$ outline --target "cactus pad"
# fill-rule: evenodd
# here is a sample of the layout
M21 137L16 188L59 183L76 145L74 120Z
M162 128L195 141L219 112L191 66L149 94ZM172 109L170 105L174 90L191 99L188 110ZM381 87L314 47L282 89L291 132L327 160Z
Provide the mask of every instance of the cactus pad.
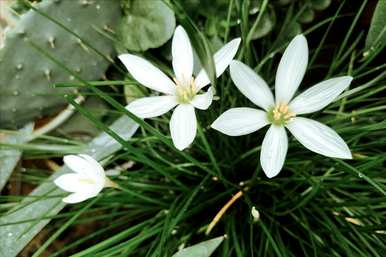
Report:
M51 87L53 83L68 81L75 79L64 70L45 57L31 46L31 42L43 49L49 54L60 60L67 67L78 73L83 79L90 80L98 79L102 77L109 64L107 60L115 52L112 42L99 31L111 32L119 21L121 13L119 0L45 0L35 5L38 10L67 27L83 38L84 42L47 18L32 9L27 12L20 17L15 27L7 31L4 45L0 52L0 128L17 128L28 122L41 116L51 114L66 104L62 96L69 89L60 89ZM85 42L91 42L94 48L98 49L105 57L100 56L94 51L86 46Z

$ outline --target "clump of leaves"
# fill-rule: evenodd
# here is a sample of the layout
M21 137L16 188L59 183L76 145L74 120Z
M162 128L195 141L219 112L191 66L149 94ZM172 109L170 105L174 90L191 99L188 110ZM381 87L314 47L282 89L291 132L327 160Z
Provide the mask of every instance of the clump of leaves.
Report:
M386 251L385 230L386 218L384 214L386 190L384 175L386 128L384 96L386 75L384 62L380 54L386 44L379 43L363 58L367 27L362 27L363 12L367 5L366 1L353 5L343 3L327 17L318 18L312 25L306 25L303 31L308 40L311 54L307 74L302 85L304 89L323 79L345 74L354 77L351 87L322 113L316 113L311 116L333 128L347 141L355 160L348 161L326 158L306 150L293 140L289 142L290 148L285 167L277 178L269 180L264 175L259 164L260 143L265 131L238 138L227 137L212 130L208 127L224 110L234 107L252 105L237 90L227 74L216 82L217 100L209 111L199 113L199 136L187 151L177 151L169 138L168 115L145 121L138 119L125 109L126 102L120 86L136 84L133 80L122 75L119 80L100 82L88 82L77 76L78 82L66 86L87 88L89 93L104 99L113 109L107 115L110 119L121 114L121 120L109 127L104 120L99 120L90 108L76 104L71 95L66 97L77 111L104 132L86 146L76 140L48 137L40 138L27 144L13 144L13 149L25 149L24 159L44 159L48 156L60 157L71 147L90 154L102 162L106 170L115 170L115 179L125 191L107 190L97 198L84 203L67 207L60 213L62 194L53 187L51 178L47 180L50 168L36 165L23 172L19 182L39 184L46 181L27 197L3 196L0 223L0 250L21 248L52 219L47 227L51 232L43 246L37 247L34 256L42 255L50 245L69 236L71 231L79 224L96 224L87 236L73 236L71 242L57 250L49 256L142 256L146 257L171 256L180 250L219 235L228 235L210 256L235 257L256 256L377 256L382 257ZM251 38L255 21L241 8L244 1L228 1L225 34L218 34L219 42L226 42L231 38L241 35L243 44L237 58L250 66L272 85L278 60L287 43L289 23L297 19L296 12L290 11L277 27L280 33L257 40ZM203 64L210 64L210 58L201 58L207 56L209 30L202 29L208 18L201 15L188 17L186 13L176 12L179 23L185 27L194 45ZM157 52L147 51L147 55L166 73L171 71L166 62ZM217 220L209 234L205 234L207 227L234 196L239 196ZM133 138L128 131L134 125L129 116L141 126ZM167 3L172 10L181 10L174 1ZM239 19L239 23L233 24L232 17ZM16 256L15 251L4 256ZM256 216L250 215L253 206ZM51 59L61 65L60 60Z

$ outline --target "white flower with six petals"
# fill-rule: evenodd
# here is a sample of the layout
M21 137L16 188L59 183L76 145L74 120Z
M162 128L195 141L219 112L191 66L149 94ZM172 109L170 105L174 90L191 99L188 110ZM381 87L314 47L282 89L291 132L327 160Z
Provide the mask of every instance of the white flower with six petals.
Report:
M115 183L106 177L105 172L102 166L94 159L90 155L81 154L77 155L70 155L64 156L63 161L69 168L76 173L68 173L60 176L53 181L59 187L64 190L73 193L63 199L63 202L68 203L76 203L81 202L90 198L94 197L100 193L104 187L116 187Z
M150 118L159 116L176 107L172 115L170 122L170 130L172 139L174 144L177 149L182 150L189 146L193 141L196 135L197 127L197 122L195 114L195 108L202 110L208 109L212 102L213 98L213 91L211 87L204 94L199 94L199 91L211 82L203 68L194 79L193 74L193 52L189 38L185 30L179 25L175 31L172 41L172 62L175 78L172 80L156 67L146 60L138 56L130 54L121 54L119 58L133 77L141 84L166 95L140 98L130 103L126 108L135 115L141 118ZM228 43L215 53L214 58L216 73L218 78L225 70L234 57L238 49L241 40L237 38Z
M288 141L285 129L286 127L301 144L310 150L325 156L337 158L351 159L352 155L348 147L341 137L332 129L314 120L301 117L297 117L297 115L315 112L320 110L336 99L338 95L348 87L352 80L351 76L344 76L330 79L319 83L292 99L302 80L308 63L308 48L306 38L302 35L297 35L290 43L286 49L278 66L275 83L275 99L266 82L250 68L246 65L238 61L232 61L230 68L231 77L237 88L251 101L265 111L245 107L229 109L217 118L211 126L215 129L229 136L240 136L254 132L271 123L263 141L260 156L260 163L267 177L271 178L277 175L283 167L288 147Z

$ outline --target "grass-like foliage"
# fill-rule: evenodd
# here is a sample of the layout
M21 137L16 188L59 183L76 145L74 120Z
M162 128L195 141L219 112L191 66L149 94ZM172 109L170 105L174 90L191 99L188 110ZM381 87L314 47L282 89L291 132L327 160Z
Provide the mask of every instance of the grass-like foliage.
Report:
M302 26L310 48L310 62L298 93L327 78L349 75L354 78L349 88L333 103L323 110L308 116L333 128L347 143L353 155L353 161L323 157L306 149L289 135L289 148L283 171L276 177L268 180L261 168L259 158L263 138L267 128L242 137L229 137L210 128L210 124L222 113L232 107L253 106L235 87L227 70L215 83L216 99L207 111L197 111L198 131L195 141L187 150L179 151L174 147L170 137L169 124L171 113L152 119L141 120L125 109L126 99L150 94L124 71L124 67L113 67L106 73L107 81L85 81L62 62L31 42L32 49L40 52L75 77L76 82L68 81L55 86L75 88L81 94L102 99L109 107L103 116L98 115L99 109L80 104L74 100L79 93L65 95L70 104L95 127L108 134L123 147L102 160L105 169L119 171L118 175L109 177L123 190L108 188L95 198L75 205L68 205L59 213L53 215L42 213L39 219L35 218L0 224L0 228L9 230L16 224L35 224L42 220L52 220L23 252L24 256L104 256L164 257L173 255L182 245L188 246L219 236L228 235L211 257L251 257L332 256L343 257L386 256L386 181L385 177L386 113L385 88L386 76L383 50L385 42L365 51L365 41L373 6L365 1L332 1L330 8L318 14L313 22ZM303 10L298 2L276 11L276 24L268 35L258 39L253 38L254 30L261 25L263 15L249 16L251 1L228 0L223 12L224 19L214 16L209 7L207 16L189 9L188 1L165 1L175 13L177 24L184 26L201 62L213 80L213 61L209 56L223 43L237 37L243 38L236 58L250 66L273 87L277 66L284 49L293 36L292 31L294 23ZM82 152L85 142L69 137L59 130L50 135L39 136L29 143L0 145L23 151L25 169L12 177L9 183L14 187L38 186L50 176L54 161L60 164L60 158L65 154ZM134 136L127 140L107 127L120 116L128 116L141 125ZM0 198L0 214L21 210L27 206L18 204L29 197L8 188ZM160 48L147 51L143 54L168 75L172 72L169 58L170 44ZM237 193L239 198L234 201L207 235L207 228L217 214ZM257 1L260 13L269 12L267 1ZM216 18L223 27L209 26L207 20ZM47 194L29 196L34 201L44 200ZM258 219L251 215L252 206L260 213ZM64 195L57 194L49 196L60 200ZM106 35L112 40L116 40L113 35Z

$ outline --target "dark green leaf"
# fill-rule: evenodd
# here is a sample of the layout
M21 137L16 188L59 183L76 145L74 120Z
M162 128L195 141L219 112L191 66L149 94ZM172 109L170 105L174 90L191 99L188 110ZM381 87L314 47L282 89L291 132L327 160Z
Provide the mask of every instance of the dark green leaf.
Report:
M379 0L374 12L371 22L370 28L366 39L365 49L368 51L375 47L379 44L385 44L386 42L386 0Z
M156 48L162 45L170 39L173 34L175 26L175 19L173 11L165 4L161 1L147 0L125 0L123 3L123 10L125 14L118 28L118 37L126 48L132 51L144 51L150 48Z

